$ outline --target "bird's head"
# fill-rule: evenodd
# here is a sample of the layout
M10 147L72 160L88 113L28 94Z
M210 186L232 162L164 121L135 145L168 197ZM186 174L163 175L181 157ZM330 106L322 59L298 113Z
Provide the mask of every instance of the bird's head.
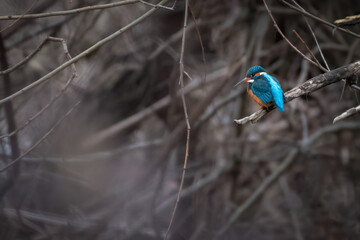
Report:
M255 79L256 81L256 77L261 75L265 73L266 72L264 68L260 66L257 65L252 67L247 71L246 77L240 81L234 86L236 86L243 83L250 83L254 82Z

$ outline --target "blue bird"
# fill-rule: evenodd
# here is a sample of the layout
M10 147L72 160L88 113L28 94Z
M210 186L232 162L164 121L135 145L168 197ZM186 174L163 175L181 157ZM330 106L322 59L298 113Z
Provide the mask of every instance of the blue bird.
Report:
M257 104L266 109L275 104L278 109L283 112L284 110L283 96L283 92L279 83L277 79L266 73L265 69L260 66L252 66L247 72L246 77L235 85L236 86L242 83L249 83L248 89L248 93Z

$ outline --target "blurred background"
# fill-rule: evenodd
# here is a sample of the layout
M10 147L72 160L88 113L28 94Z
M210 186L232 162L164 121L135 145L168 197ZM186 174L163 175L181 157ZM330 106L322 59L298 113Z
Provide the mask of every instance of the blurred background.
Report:
M360 117L356 116L332 126L333 119L348 109L359 105L358 93L340 81L286 104L284 112L272 111L255 124L236 125L233 121L257 111L260 107L247 96L246 86L233 87L252 65L261 65L281 82L284 92L324 72L294 51L276 30L262 1L244 0L217 1L213 0L199 1L189 0L189 14L184 59L184 89L191 127L188 164L182 194L168 239L247 239L271 240L276 239L360 239ZM179 64L185 1L177 1L173 10L160 8L145 20L81 59L69 67L37 86L1 106L0 119L1 147L1 169L16 159L15 165L0 173L0 239L163 239L169 224L181 178L185 153L186 127L179 82ZM110 8L49 17L1 21L1 70L7 69L31 55L26 63L8 74L1 73L1 99L34 82L69 59L67 53L74 57L104 38L138 18L153 7L141 1L133 1L129 4ZM360 56L359 45L360 39L307 18L331 70L358 61ZM305 46L292 30L301 36L321 64L325 66L313 36L304 17L279 1L267 1L279 27L293 44L308 57L312 58ZM57 1L35 0L1 0L0 15L43 13L111 3L117 1L75 0ZM307 11L331 23L340 18L360 13L360 2L356 0L342 1L306 1L298 2ZM239 208L284 161L291 161L291 165L243 211ZM355 24L343 27L360 34L360 24ZM173 0L165 5L171 8Z

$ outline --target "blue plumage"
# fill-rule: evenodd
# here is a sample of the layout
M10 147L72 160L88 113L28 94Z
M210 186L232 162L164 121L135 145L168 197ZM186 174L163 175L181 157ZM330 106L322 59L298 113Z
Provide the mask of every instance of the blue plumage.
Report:
M253 95L259 99L253 99L261 105L263 105L262 103L268 104L273 102L280 111L284 111L283 92L279 83L277 79L266 73L265 69L262 67L257 65L252 67L247 71L247 75L245 79L244 79L239 83L245 82L249 82L249 87Z
M268 81L270 85L272 96L272 98L275 103L275 104L280 111L284 111L283 100L283 92L279 83L276 78L273 77L266 73L258 77L265 77Z

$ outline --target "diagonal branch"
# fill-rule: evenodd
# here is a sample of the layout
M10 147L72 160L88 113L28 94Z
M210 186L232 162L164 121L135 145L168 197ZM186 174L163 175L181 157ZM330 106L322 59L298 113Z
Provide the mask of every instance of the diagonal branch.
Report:
M311 18L328 26L346 33L355 37L360 38L360 35L351 31L347 29L342 28L322 19L321 18L309 13L309 12L306 11L291 4L284 0L279 0L282 2L290 8Z
M102 4L90 6L68 10L44 13L30 14L16 15L0 16L0 20L5 20L24 19L29 19L40 18L57 16L61 16L73 14L77 14L83 12L102 9L111 8L129 4L131 4L139 2L139 0L125 0L117 2L114 3Z
M333 121L333 123L335 123L339 121L341 121L354 115L360 112L360 104L359 106L351 108L347 110L343 113L335 118Z
M221 239L222 235L238 220L240 216L260 198L272 185L277 179L285 173L296 159L299 154L305 154L314 143L322 137L327 134L344 130L360 130L360 122L347 122L333 125L326 126L318 130L309 137L299 141L297 147L293 148L288 154L281 164L267 177L263 181L244 203L238 207L230 217L228 221L216 234L214 239Z
M317 76L312 78L301 85L294 88L284 93L285 103L292 101L294 99L304 95L309 94L318 90L328 85L332 84L341 80L349 78L353 76L360 76L360 61L336 69ZM268 110L260 110L244 118L237 120L233 120L238 124L242 125L250 121L250 122L255 123L265 115L274 109L274 107Z
M58 67L39 79L9 96L0 100L0 105L1 105L19 96L33 88L45 82L59 72L86 56L95 51L101 47L106 43L117 37L126 31L137 25L148 17L155 12L159 8L154 7L124 27L106 37L82 52L70 60L67 61ZM163 0L158 3L158 5L162 5L169 1L167 0Z

